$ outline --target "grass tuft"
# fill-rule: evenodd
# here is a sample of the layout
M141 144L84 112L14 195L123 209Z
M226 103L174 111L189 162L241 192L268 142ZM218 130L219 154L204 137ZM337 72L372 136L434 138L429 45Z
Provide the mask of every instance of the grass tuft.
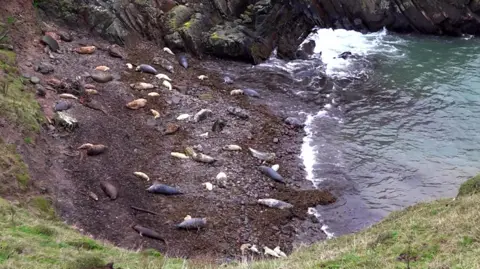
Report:
M34 208L36 212L40 214L42 216L48 219L54 219L56 218L56 214L51 201L46 198L42 196L36 196L30 200L29 205Z
M89 238L82 238L72 241L66 242L66 244L77 248L81 248L87 250L101 250L104 248L94 240Z

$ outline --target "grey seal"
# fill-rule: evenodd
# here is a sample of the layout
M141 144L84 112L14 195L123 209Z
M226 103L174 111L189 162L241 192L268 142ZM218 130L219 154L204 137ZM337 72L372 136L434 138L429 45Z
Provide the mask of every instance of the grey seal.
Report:
M264 166L260 166L259 169L261 172L275 181L285 184L285 182L283 178L280 174L270 167Z
M176 188L163 184L157 183L155 183L146 190L152 193L154 193L168 195L179 195L184 193L182 192Z

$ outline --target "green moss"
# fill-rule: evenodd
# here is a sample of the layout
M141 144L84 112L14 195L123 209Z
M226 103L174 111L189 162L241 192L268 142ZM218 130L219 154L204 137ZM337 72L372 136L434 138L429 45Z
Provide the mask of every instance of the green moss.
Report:
M56 218L55 210L54 209L51 201L42 196L39 196L32 198L29 204L35 209L36 209L39 214L48 219L52 219Z
M28 144L33 144L33 141L31 137L25 137L24 140L25 143Z
M6 118L13 123L18 124L23 130L38 132L40 129L40 124L44 121L40 107L37 101L35 100L33 91L25 89L22 78L15 66L15 58L16 56L14 52L5 50L0 50L0 69L4 71L5 75L0 79L0 116Z
M29 174L25 173L20 173L22 174L16 174L16 178L19 184L21 189L24 190L26 189L30 180L30 178Z
M77 240L66 242L66 244L77 248L80 248L88 250L100 250L104 248L95 241L89 238L82 238Z
M192 25L192 21L190 20L188 21L183 24L183 28L185 29L189 29L191 26Z
M0 140L0 171L5 171L2 173L0 173L0 194L6 194L11 195L15 194L19 190L23 191L27 189L30 178L28 171L28 167L26 165L23 161L21 156L17 153L15 145L7 144Z
M220 38L220 37L217 32L213 32L210 36L210 39L215 40L219 40Z
M68 264L66 268L73 269L89 269L106 266L104 265L106 264L103 259L96 255L85 255L77 258L73 261L69 263Z
M480 192L480 175L474 176L476 177L471 178L462 184L460 187L457 197L475 194Z
M13 228L13 230L22 232L28 234L32 235L36 235L50 237L55 235L56 233L55 229L52 228L44 225L29 226L24 225L17 227Z

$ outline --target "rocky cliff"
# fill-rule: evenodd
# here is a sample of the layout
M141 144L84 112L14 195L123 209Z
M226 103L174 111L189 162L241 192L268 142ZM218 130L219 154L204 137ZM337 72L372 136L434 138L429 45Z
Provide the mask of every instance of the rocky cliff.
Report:
M119 43L128 43L130 39L145 38L170 47L175 50L186 51L199 56L206 54L258 63L266 59L276 47L279 56L287 59L295 58L297 48L314 26L352 29L362 31L376 31L384 27L390 30L401 32L416 32L430 34L439 34L458 35L463 33L472 34L480 34L480 0L296 0L177 0L97 0L44 0L37 3L40 8L48 17L59 19L76 26L80 23L111 41Z

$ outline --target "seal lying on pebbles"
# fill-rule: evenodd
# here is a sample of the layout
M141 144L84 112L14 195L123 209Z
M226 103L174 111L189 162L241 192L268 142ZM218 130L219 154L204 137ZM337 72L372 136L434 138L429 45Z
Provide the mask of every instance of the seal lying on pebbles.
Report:
M249 118L249 114L246 110L236 107L231 107L231 106L227 108L227 112L241 119L246 120Z
M180 126L176 124L171 123L167 123L166 127L165 128L164 134L167 135L173 134L179 130Z
M237 145L233 145L234 144L230 145L227 145L223 147L223 150L230 151L240 151L243 149L239 146Z
M152 84L143 82L139 82L130 84L131 89L140 90L148 90L153 89L156 87Z
M168 88L169 91L172 91L172 86L170 82L166 80L164 80L162 84L164 86L167 88Z
M285 184L283 177L270 167L264 166L260 166L259 169L262 173L266 175L275 181Z
M126 107L130 109L135 110L142 108L146 105L147 101L146 99L140 98L142 99L137 99L126 104Z
M133 65L129 63L127 63L126 66L128 69L133 69Z
M64 101L61 101L57 102L54 106L54 111L64 111L70 109L72 106L72 104L68 102Z
M59 95L60 98L69 99L75 99L75 100L79 98L71 94L65 93Z
M156 97L160 96L160 94L156 92L151 92L147 94L148 96L152 97Z
M98 196L94 193L90 191L88 194L90 198L91 197L94 201L98 201L99 200Z
M150 179L148 175L142 172L134 172L133 174L139 178L143 179L147 181L151 180Z
M289 203L280 200L269 198L265 198L267 199L258 199L257 202L259 204L267 206L273 208L284 209L293 208L293 205Z
M235 95L243 95L244 93L244 91L240 89L235 89L231 91L230 94L230 95L234 96Z
M207 221L207 219L205 218L187 218L179 224L178 224L175 226L179 229L187 229L185 230L194 229L198 229L206 227Z
M165 241L161 236L160 234L156 232L151 229L138 225L134 225L132 228L139 233L139 235L143 237L143 236L148 237L154 239Z
M227 175L223 172L219 172L216 177L217 180L225 180L227 179Z
M157 183L155 183L146 190L149 192L158 194L171 195L179 195L184 193L182 192L176 188L163 184Z
M85 89L85 91L87 94L92 95L98 94L98 91L94 89Z
M154 119L156 119L160 117L160 113L157 111L153 109L150 110L154 117Z
M216 159L212 157L202 153L196 153L193 149L192 147L187 147L185 150L186 155L190 156L194 160L198 162L207 163L212 163L216 161Z
M118 196L118 192L115 186L114 187L111 183L103 181L102 183L101 181L101 188L104 192L111 200L115 200Z
M244 90L243 88L243 93L246 95L251 97L260 98L260 94L255 90L249 88L245 88Z
M199 122L206 119L209 116L213 114L213 112L211 110L207 109L201 109L199 112L194 115L194 120L195 122Z
M164 51L172 55L174 55L174 54L168 47L164 47L163 50Z
M48 45L49 49L55 52L59 50L59 46L57 41L53 38L47 35L46 35L42 37L41 40L44 44Z
M178 59L179 62L181 66L183 66L186 70L188 67L188 62L186 56L183 54L179 56Z
M204 75L200 75L199 74L198 79L203 80L208 79L208 76Z
M135 70L138 72L140 72L154 74L154 75L158 73L156 69L153 67L149 65L145 64L139 64L141 65L137 66Z
M183 159L189 159L190 157L183 153L177 152L171 152L171 156L176 158Z
M220 119L219 119L215 121L212 127L212 131L215 132L221 132L224 128L226 126L226 122L224 120Z
M268 161L266 162L272 161L274 160L276 156L275 153L271 153L263 152L250 148L249 149L251 153L254 157L263 161Z
M94 70L105 71L109 71L110 69L109 67L105 66L98 66L94 68Z
M113 75L108 72L106 72L98 70L94 70L90 75L91 78L95 81L101 83L105 83L109 82L113 80Z
M81 150L82 149L86 149L87 151L87 155L91 156L98 155L105 152L108 147L102 144L94 144L88 143L82 145L77 149Z
M85 47L76 48L75 51L80 54L91 54L95 52L96 51L96 47L94 46L83 46Z
M191 117L190 116L189 114L182 114L180 115L176 118L176 119L180 121L183 120L185 120Z
M166 80L171 81L173 80L166 75L164 74L157 74L155 77L159 79L163 79Z
M206 182L201 184L204 185L207 190L212 191L213 189L213 184L209 182Z

